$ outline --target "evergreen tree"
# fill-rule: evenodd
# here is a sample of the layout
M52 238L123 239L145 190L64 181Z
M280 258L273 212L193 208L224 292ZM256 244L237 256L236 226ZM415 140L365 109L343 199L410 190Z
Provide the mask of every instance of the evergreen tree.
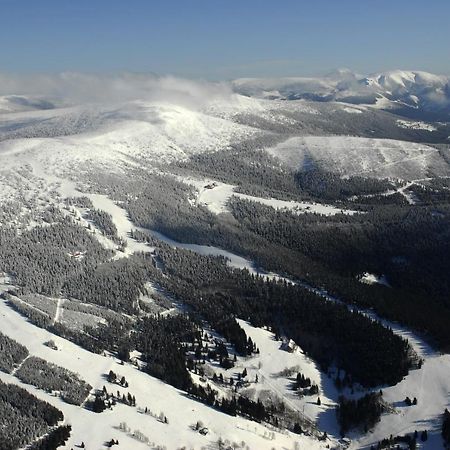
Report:
M450 444L450 413L448 409L445 409L443 416L442 426L442 430L441 432L443 439L446 444Z

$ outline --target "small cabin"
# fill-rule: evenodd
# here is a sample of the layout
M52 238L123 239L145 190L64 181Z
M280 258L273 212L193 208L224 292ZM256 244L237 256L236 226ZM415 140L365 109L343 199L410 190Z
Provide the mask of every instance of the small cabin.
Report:
M296 343L291 339L287 340L286 338L283 342L282 347L282 349L291 353L295 351L298 347Z

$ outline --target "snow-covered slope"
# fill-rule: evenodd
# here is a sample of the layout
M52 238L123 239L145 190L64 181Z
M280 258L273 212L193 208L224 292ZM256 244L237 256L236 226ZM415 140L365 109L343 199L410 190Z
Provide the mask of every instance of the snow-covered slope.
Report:
M56 174L62 178L79 181L83 173L100 169L115 173L121 172L128 166L153 166L186 158L197 153L225 149L234 143L253 137L262 131L176 104L153 102L130 102L125 104L107 105L90 105L42 111L24 112L0 115L0 183L4 185L3 193L10 191L18 191L22 184L13 181L20 170L29 181L39 182L36 177L47 180Z
M118 404L110 411L98 414L81 407L65 403L59 398L20 382L16 377L0 372L0 379L5 382L17 384L33 393L38 397L54 405L63 411L66 423L72 424L73 433L64 448L75 448L84 442L88 449L97 449L104 448L104 443L112 438L120 440L120 448L127 449L164 448L168 450L180 448L212 448L220 438L231 443L245 444L242 448L248 448L253 450L279 448L293 448L296 441L302 448L315 449L326 448L326 444L314 439L289 433L279 433L260 424L238 417L232 417L221 413L212 408L190 399L182 392L138 370L131 364L120 365L118 360L108 355L102 356L88 352L68 341L32 325L17 313L12 310L1 299L0 304L0 313L3 333L28 346L30 353L67 368L76 373L83 374L83 378L96 389L101 389L106 384L105 377L110 370L118 372L129 381L129 390L116 385L114 388L124 393L131 392L136 396L137 408ZM142 413L146 406L157 416L162 412L168 417L168 424L163 423L156 418ZM155 444L150 446L135 439L132 435L138 429ZM206 437L192 429L197 421L202 421L209 431ZM54 350L43 344L51 338L56 344L59 350ZM131 433L125 433L118 428L123 421L131 428Z
M0 148L0 154L23 152L24 142L20 138L41 138L39 139L27 139L25 147L34 147L40 158L65 155L69 160L90 158L102 162L110 160L116 161L119 156L137 158L182 158L194 153L225 148L235 140L252 136L256 132L250 128L191 109L173 104L134 102L115 106L95 106L66 108L43 113L11 114L6 117L0 117L0 125L3 140L9 140Z
M375 139L344 136L334 136L322 137L310 136L308 137L295 137L267 150L271 154L282 160L286 165L300 169L316 167L325 170L337 171L343 175L361 175L370 177L391 178L400 178L408 180L427 177L432 173L436 176L449 174L450 169L447 162L435 148L424 145L387 139Z

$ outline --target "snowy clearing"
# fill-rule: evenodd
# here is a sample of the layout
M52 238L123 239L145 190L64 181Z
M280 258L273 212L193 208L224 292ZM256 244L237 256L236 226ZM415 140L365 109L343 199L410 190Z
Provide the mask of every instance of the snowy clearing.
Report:
M390 286L385 275L378 276L378 275L366 272L363 273L363 274L358 277L358 280L363 283L368 284L379 284L383 285L387 287L391 287Z
M361 114L363 111L360 109L359 109L352 107L343 107L342 110L348 113L353 114Z
M330 205L323 204L312 202L306 202L288 201L271 198L264 198L235 192L236 186L211 180L201 180L189 178L183 178L182 181L195 187L198 193L196 200L197 205L206 206L212 213L217 214L229 212L227 204L232 195L244 200L252 201L266 205L278 210L285 210L296 214L313 213L329 216L340 214L352 215L357 213L357 211L345 209L340 209Z
M398 119L397 123L401 128L417 130L423 130L432 132L437 130L437 128L431 124L420 121L410 121Z

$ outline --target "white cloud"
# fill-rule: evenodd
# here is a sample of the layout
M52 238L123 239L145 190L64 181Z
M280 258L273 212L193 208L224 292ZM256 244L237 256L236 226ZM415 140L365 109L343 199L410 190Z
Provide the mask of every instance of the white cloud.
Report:
M126 73L118 75L106 75L65 72L60 74L16 75L0 74L0 95L22 95L39 97L66 104L74 104L90 102L116 102L136 100L143 100L172 102L193 108L201 107L215 99L227 99L232 95L232 91L228 83L216 83L205 81L196 81L169 76L158 76L150 74L142 74Z

